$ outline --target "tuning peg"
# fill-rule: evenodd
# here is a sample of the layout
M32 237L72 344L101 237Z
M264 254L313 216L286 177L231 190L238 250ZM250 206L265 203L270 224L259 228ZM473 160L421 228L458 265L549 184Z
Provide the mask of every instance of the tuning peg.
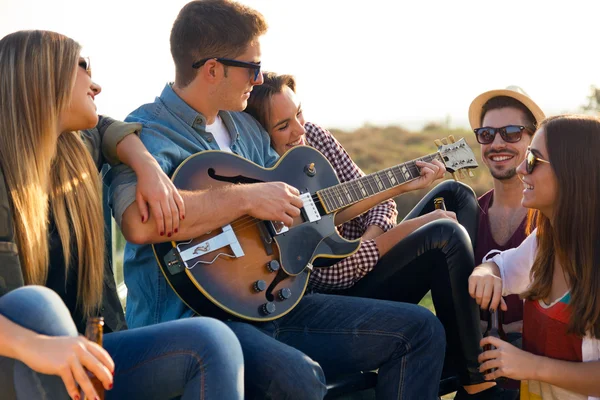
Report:
M447 138L445 137L441 139L442 143L445 145L449 144L448 143Z
M455 137L453 135L449 135L448 138L448 139L451 144L456 142Z
M441 147L443 145L441 141L439 139L435 139L434 142L434 143L437 147Z
M475 175L472 170L469 169L468 172L469 177L473 178L474 176L475 178Z
M459 177L457 172L453 172L452 174L453 178L455 181L459 181L460 179L460 177Z

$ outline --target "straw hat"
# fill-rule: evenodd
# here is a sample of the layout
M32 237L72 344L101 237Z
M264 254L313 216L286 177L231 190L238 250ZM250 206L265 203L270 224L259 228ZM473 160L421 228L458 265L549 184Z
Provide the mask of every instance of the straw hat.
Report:
M481 127L481 120L482 108L486 102L493 98L501 96L506 96L519 101L531 112L536 120L536 126L546 117L541 109L527 94L524 90L517 86L509 86L505 89L493 90L482 93L473 100L469 108L469 121L472 129Z

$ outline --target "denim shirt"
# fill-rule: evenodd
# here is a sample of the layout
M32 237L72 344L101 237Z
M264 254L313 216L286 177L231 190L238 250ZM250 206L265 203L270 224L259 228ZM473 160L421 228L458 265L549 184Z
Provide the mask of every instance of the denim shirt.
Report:
M167 84L160 96L152 103L143 105L128 116L126 122L137 122L142 124L140 138L148 150L155 158L165 173L170 177L180 163L191 155L204 150L220 150L213 135L206 131L206 118L188 105L174 92L170 84ZM170 287L159 268L150 245L134 245L127 242L124 257L124 278L128 290L126 312L127 324L132 328L163 322L193 315L193 311L184 304ZM220 111L219 115L222 119L231 137L231 151L263 167L271 167L277 160L279 155L271 148L268 133L248 113ZM123 213L135 200L137 179L132 169L120 163L111 169L106 178L110 188L110 201L114 216L120 227Z

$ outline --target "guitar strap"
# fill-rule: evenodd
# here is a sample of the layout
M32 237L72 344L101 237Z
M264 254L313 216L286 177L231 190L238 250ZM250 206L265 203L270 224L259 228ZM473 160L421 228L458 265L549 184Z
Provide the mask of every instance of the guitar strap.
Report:
M21 268L18 252L18 248L15 242L11 203L9 198L4 176L2 169L0 167L0 296L1 296L12 290L24 285L24 281Z

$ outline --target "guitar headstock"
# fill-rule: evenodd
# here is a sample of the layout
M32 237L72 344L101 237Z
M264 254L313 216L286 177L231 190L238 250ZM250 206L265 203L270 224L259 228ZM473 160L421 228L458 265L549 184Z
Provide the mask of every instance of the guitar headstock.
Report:
M435 140L435 143L442 158L447 170L452 173L456 180L458 174L464 174L465 170L468 172L469 176L474 177L473 172L470 170L479 166L478 165L474 153L466 142L464 137L457 141L451 134L446 140L446 138Z

